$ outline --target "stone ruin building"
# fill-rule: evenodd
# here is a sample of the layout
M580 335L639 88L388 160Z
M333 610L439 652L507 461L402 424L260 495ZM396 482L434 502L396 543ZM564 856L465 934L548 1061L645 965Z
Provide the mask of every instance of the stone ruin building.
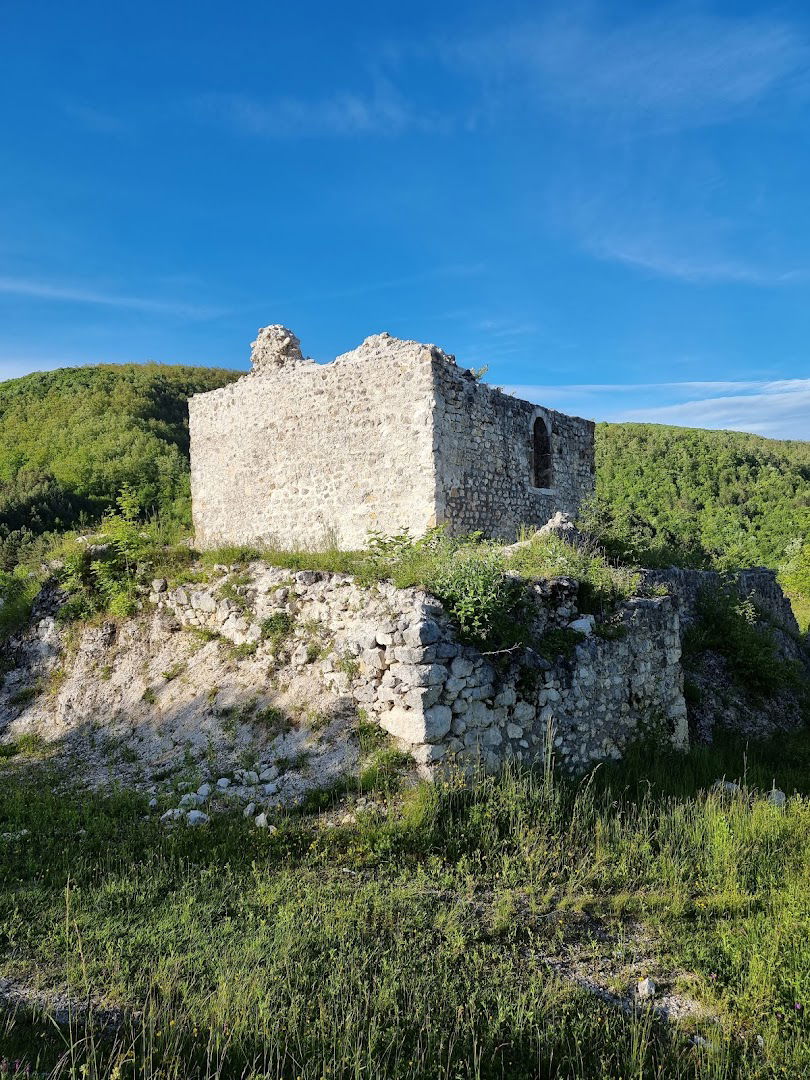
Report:
M437 346L396 339L385 333L369 337L357 348L324 365L303 357L298 339L283 326L261 328L252 347L252 371L232 384L190 399L191 477L196 544L201 548L262 543L295 548L333 544L345 549L364 546L370 533L395 534L405 530L418 537L437 524L457 535L477 531L493 539L514 540L521 527L540 528L559 510L573 517L594 486L594 423L534 405L483 383Z
M730 583L713 571L671 569L640 572L637 594L596 615L573 577L556 577L524 583L532 617L525 643L496 655L465 641L440 602L419 588L398 589L390 580L363 585L347 574L277 568L259 559L240 569L238 580L227 567L214 568L212 581L153 581L145 618L85 625L80 645L69 644L58 618L61 591L44 589L29 629L15 641L14 666L0 682L0 738L33 732L86 751L88 722L137 759L162 773L181 747L205 768L211 754L231 768L249 746L260 747L271 781L236 787L255 807L289 805L307 786L336 782L358 761L347 731L361 711L409 752L424 776L497 769L506 762L556 760L577 773L623 754L628 745L651 734L685 749L691 734L711 740L715 725L757 736L793 728L802 722L802 697L788 687L759 702L732 679L717 655L689 675L698 691L687 710L681 645L706 593L729 588L757 605L783 659L810 670L793 613L771 570L741 570ZM272 543L296 548L331 541L346 547L364 545L371 530L420 534L434 524L511 540L521 525L541 527L559 511L573 516L593 486L593 425L514 398L482 383L437 347L378 335L326 366L304 359L295 336L277 325L260 331L253 353L253 371L226 387L190 399L193 518L200 547ZM297 720L268 733L267 710ZM294 760L305 747L307 768L278 770L275 762ZM283 641L264 632L273 621L288 627ZM98 776L107 777L108 750L100 747ZM53 693L29 695L30 688L47 685L57 672ZM182 627L203 632L200 639L177 633Z

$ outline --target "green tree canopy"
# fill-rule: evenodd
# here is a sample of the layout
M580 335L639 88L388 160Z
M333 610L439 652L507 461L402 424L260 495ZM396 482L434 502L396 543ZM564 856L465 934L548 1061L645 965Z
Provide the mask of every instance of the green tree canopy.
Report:
M0 565L11 566L33 537L70 528L82 521L94 521L115 502L123 487L133 491L143 512L160 511L181 521L189 521L188 396L224 385L239 375L223 369L151 364L127 364L73 368L34 374L0 384Z

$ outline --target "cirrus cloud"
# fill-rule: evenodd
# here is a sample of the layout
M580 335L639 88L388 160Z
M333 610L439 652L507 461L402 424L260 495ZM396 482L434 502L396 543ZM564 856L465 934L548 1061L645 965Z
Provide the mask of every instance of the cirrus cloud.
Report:
M629 421L668 424L677 426L739 430L782 439L810 439L810 377L778 380L698 381L622 384L515 385L507 389L520 397L566 411L615 422Z

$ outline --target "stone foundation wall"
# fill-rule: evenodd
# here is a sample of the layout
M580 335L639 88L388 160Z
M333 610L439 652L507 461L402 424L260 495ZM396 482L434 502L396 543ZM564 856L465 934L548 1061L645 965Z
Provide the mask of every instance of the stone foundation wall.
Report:
M577 618L575 583L563 578L537 586L536 602L544 630L567 628L573 623L585 630L568 659L530 650L492 657L461 643L437 600L418 590L397 590L386 582L366 589L347 576L306 571L293 574L256 563L250 569L251 582L237 586L237 598L223 598L217 585L194 585L152 594L160 610L175 614L184 624L212 630L238 645L253 643L258 651L269 649L261 628L281 612L298 627L309 627L310 644L299 643L288 663L337 695L347 696L407 748L427 774L448 765L469 769L480 764L492 771L508 760L533 762L543 758L550 735L556 758L576 770L602 759L620 757L625 743L653 727L679 747L687 743L686 710L682 691L678 615L669 597L631 600L621 611L619 629L610 641L593 634L591 617Z

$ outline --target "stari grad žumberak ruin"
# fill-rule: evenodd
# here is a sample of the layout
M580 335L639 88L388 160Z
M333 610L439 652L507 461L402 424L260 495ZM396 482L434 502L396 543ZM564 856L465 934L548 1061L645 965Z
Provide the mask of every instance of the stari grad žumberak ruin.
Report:
M407 529L416 537L437 524L458 535L479 531L492 539L515 540L520 527L540 528L559 510L573 518L594 487L594 423L535 406L482 383L438 347L378 334L327 365L303 358L297 338L283 326L262 328L253 344L251 373L230 386L192 398L189 404L193 511L197 545L203 547L264 542L287 548L334 541L339 547L361 547L372 530L391 535Z
M0 691L0 726L6 739L33 733L80 756L96 785L123 778L152 787L190 761L213 780L222 772L229 799L243 798L254 813L297 802L308 789L332 783L358 768L357 724L371 725L408 753L424 776L498 770L505 762L534 763L550 756L574 772L622 755L629 742L652 737L684 749L691 734L711 739L714 722L757 735L798 723L796 701L780 692L753 708L744 695L722 690L716 670L705 672L701 706L686 707L682 645L704 594L721 586L714 572L679 570L634 573L631 587L609 608L595 604L582 582L562 573L510 579L520 594L521 631L509 647L491 648L465 634L440 600L423 588L398 588L383 576L363 583L348 573L272 566L273 551L363 548L372 534L422 536L438 525L451 537L477 532L498 542L506 567L540 537L587 545L571 523L595 485L593 423L530 404L484 384L439 348L378 334L328 365L303 358L296 336L281 326L259 331L250 372L232 384L190 399L191 478L196 548L203 550L246 545L260 550L242 567L221 563L143 584L138 615L68 630L59 619L65 597L57 582L45 587L35 605L33 623L12 641L10 669ZM795 619L772 571L744 571L725 586L742 601L755 603L788 661L801 660Z

